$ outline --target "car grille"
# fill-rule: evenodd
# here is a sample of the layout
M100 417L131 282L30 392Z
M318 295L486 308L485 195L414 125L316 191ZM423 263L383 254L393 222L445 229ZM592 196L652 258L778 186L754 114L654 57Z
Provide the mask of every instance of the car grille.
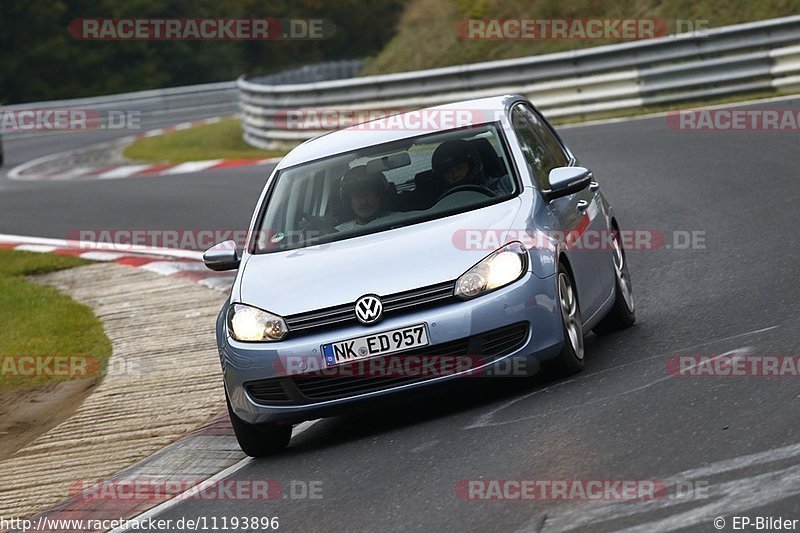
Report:
M414 310L433 305L448 303L454 299L453 293L455 282L451 281L381 297L384 315L388 315L402 311ZM355 317L355 302L285 317L290 335L299 335L333 327L340 327L358 323Z
M327 400L338 399L388 389L399 386L434 379L437 375L419 376L371 376L347 375L336 377L308 374L300 376L275 378L246 383L245 387L253 400L266 405L304 404ZM471 356L480 358L472 364L478 366L508 354L520 347L527 339L529 328L527 323L518 323L475 336L427 347L423 351L417 350L390 355L390 357L419 355L428 357L443 356ZM355 365L344 365L344 369Z
M270 405L275 404L289 404L294 402L287 396L286 392L283 386L282 379L272 379L248 383L246 386L248 392L253 398L262 403Z

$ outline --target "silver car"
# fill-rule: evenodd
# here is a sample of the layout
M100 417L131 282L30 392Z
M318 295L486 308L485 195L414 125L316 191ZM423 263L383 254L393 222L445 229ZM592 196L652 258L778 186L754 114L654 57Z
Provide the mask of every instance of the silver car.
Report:
M290 152L270 175L252 218L250 235L241 254L231 240L206 251L205 264L214 271L239 269L229 299L218 317L216 333L230 415L238 441L247 455L261 456L283 449L290 441L292 424L419 393L466 377L535 374L543 364L567 375L581 370L584 364L584 336L589 330L604 333L630 326L635 322L633 295L618 222L591 171L582 165L533 105L522 96L512 95L461 102L403 114L345 128L310 140Z

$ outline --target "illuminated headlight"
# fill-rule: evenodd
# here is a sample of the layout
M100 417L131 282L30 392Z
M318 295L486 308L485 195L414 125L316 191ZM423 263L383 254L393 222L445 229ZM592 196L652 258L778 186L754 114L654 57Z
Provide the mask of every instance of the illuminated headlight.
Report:
M528 257L525 247L520 242L513 242L497 250L470 269L456 281L454 294L463 299L469 299L505 286L519 279L527 269Z
M283 318L254 307L242 304L232 304L228 311L228 330L234 339L240 341L279 341L287 334L288 329Z

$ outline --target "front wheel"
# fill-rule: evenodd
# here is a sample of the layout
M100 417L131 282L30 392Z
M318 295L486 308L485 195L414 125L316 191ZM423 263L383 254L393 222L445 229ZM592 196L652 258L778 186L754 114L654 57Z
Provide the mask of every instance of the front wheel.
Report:
M264 424L249 424L240 419L232 410L226 391L226 401L230 418L235 435L240 446L244 453L252 457L261 457L277 453L285 449L288 445L291 438L292 425Z
M617 229L612 236L612 246L615 276L615 300L612 308L606 316L593 329L594 333L600 335L606 334L632 326L635 322L635 305L628 266L624 250Z
M554 369L557 374L565 376L577 373L584 369L584 342L581 315L574 284L568 272L563 265L559 265L557 277L557 286L558 298L564 336L564 344L561 351L553 363Z

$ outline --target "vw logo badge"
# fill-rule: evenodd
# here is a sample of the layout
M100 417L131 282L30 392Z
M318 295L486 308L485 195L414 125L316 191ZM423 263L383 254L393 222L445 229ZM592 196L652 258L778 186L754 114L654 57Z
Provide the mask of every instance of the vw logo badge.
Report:
M358 299L355 304L355 316L362 324L370 324L376 322L381 318L383 311L383 306L379 297L374 295L365 295Z

